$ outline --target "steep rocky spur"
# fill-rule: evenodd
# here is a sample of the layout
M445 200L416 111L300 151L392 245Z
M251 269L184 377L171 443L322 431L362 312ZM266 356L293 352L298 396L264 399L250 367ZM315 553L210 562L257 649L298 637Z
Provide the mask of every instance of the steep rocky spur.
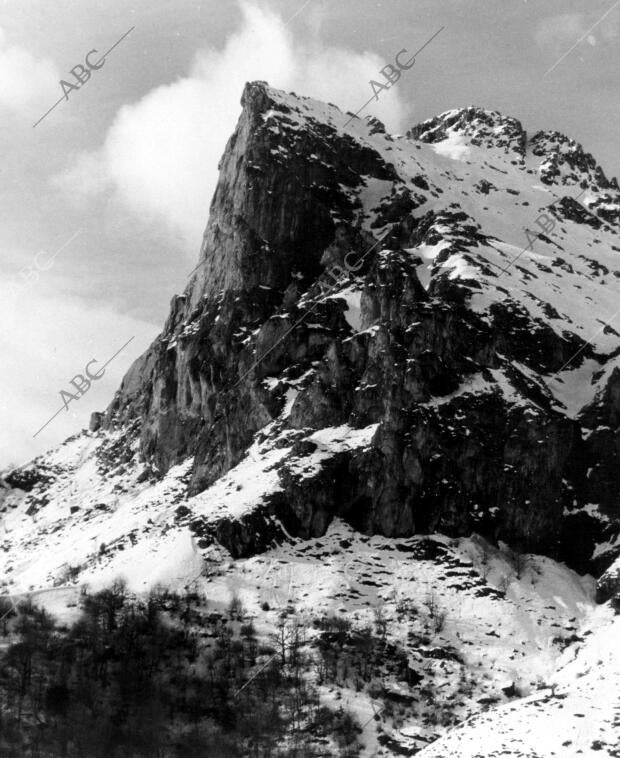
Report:
M256 512L246 523L221 517L215 530L201 512L195 528L208 541L215 533L236 556L253 552L284 530L303 537L320 535L336 514L365 532L398 535L435 531L456 535L477 532L569 561L576 568L601 570L617 552L618 502L616 357L620 342L613 323L620 274L618 238L620 199L617 185L577 143L553 131L528 136L518 121L476 107L450 111L415 127L405 136L389 136L376 118L351 122L337 108L252 83L244 89L242 115L225 151L197 269L184 294L174 298L162 336L131 369L102 423L104 430L135 425L140 454L160 474L193 455L188 495L202 493L243 460L252 444L289 451L277 462L277 487L263 498L259 510L273 527L256 529ZM344 428L367 433L359 446L340 441ZM308 473L300 472L300 463L314 455L322 460ZM329 441L317 446L314 436L321 430Z

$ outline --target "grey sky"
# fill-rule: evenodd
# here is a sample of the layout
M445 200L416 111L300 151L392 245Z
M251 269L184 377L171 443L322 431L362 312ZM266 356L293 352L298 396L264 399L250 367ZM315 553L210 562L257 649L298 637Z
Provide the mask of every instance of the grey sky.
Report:
M22 462L85 426L91 411L105 407L125 370L162 326L172 294L181 291L195 263L215 178L215 165L238 114L243 80L257 78L355 110L371 95L368 80L403 47L413 52L441 26L446 27L385 99L368 107L362 115L378 114L394 132L449 108L475 104L518 117L529 132L543 128L561 131L583 143L610 176L620 173L617 139L620 110L618 95L618 39L620 7L611 0L388 0L300 1L257 0L253 3L154 0L93 2L89 0L4 0L0 4L0 138L3 159L0 186L0 305L2 313L0 384L0 465ZM61 389L94 357L103 362L134 334L135 338L92 389L35 440L31 436L59 407ZM103 52L133 25L135 29L112 53L103 67L34 129L33 124L62 93L58 82L93 49ZM82 233L44 270L19 276L42 248L51 254L78 231ZM547 77L543 74L604 15L608 14Z

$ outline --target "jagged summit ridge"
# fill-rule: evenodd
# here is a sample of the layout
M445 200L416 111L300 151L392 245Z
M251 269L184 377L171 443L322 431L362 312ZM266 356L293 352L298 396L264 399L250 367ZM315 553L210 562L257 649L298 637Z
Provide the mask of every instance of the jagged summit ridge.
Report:
M197 269L184 294L175 297L163 333L128 373L95 435L94 460L108 474L120 465L130 473L128 487L153 486L174 469L177 507L167 514L177 529L190 529L201 550L219 541L234 555L248 555L289 537L320 536L336 516L363 532L397 535L437 531L458 535L477 531L492 539L570 560L575 568L601 570L618 553L618 463L615 451L617 404L615 363L620 337L612 325L601 329L601 320L616 309L620 275L618 240L620 197L613 185L603 186L590 162L570 161L570 171L558 176L546 169L560 139L528 141L518 121L476 108L453 111L425 122L406 137L388 136L373 119L349 119L335 106L281 92L257 82L245 86L242 115L225 151ZM540 229L529 249L525 229ZM43 496L42 482L27 497Z
M607 179L604 172L590 153L586 152L581 144L566 135L554 130L540 130L528 136L520 121L513 117L503 115L497 111L474 106L469 106L444 112L413 127L407 133L407 137L429 143L438 143L450 140L465 139L467 144L489 148L502 148L507 153L514 153L521 163L527 152L541 159L537 168L541 181L547 184L575 184L585 189L618 190L617 178Z
M474 106L463 108L450 110L415 126L406 134L410 138L429 143L440 143L452 136L467 137L470 144L487 148L498 147L522 156L525 154L526 134L520 122L512 117L505 117L497 111Z

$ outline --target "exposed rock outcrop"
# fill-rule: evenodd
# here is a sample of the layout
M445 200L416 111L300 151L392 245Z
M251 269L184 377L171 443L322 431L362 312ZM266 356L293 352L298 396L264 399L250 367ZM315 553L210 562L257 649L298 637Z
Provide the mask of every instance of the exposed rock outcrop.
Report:
M437 531L456 536L478 532L522 550L546 553L582 570L605 568L618 552L620 475L618 354L620 334L604 321L620 291L618 186L578 144L554 132L528 136L519 121L477 107L450 111L411 129L405 137L391 137L376 119L348 121L336 107L285 94L257 81L245 86L242 115L224 153L199 262L184 294L174 297L163 333L127 373L111 406L92 430L123 430L127 458L159 476L192 457L182 518L205 546L217 539L236 556L260 550L274 540L321 535L335 516L342 516L359 530L392 536ZM248 457L250 449L262 451L253 476L276 475L277 483L243 512L194 512L194 501Z

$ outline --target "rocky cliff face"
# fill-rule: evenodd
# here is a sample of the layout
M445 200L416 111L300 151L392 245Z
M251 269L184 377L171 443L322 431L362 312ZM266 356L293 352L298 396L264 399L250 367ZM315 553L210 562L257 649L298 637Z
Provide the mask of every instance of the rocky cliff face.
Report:
M288 536L320 537L336 515L363 532L397 536L437 531L456 536L479 532L492 540L566 560L576 569L602 571L619 552L620 498L619 375L616 367L620 338L613 320L620 292L620 192L580 145L555 132L528 135L517 120L475 107L450 111L411 129L406 136L390 136L376 119L351 121L334 106L276 91L257 81L245 87L242 114L224 154L198 265L183 295L174 297L163 333L129 371L109 409L94 424L94 437L105 439L97 454L99 473L116 470L108 461L138 471L140 482L161 480L172 467L183 467L183 487L174 522L192 529L203 549L217 539L236 556L247 555Z

